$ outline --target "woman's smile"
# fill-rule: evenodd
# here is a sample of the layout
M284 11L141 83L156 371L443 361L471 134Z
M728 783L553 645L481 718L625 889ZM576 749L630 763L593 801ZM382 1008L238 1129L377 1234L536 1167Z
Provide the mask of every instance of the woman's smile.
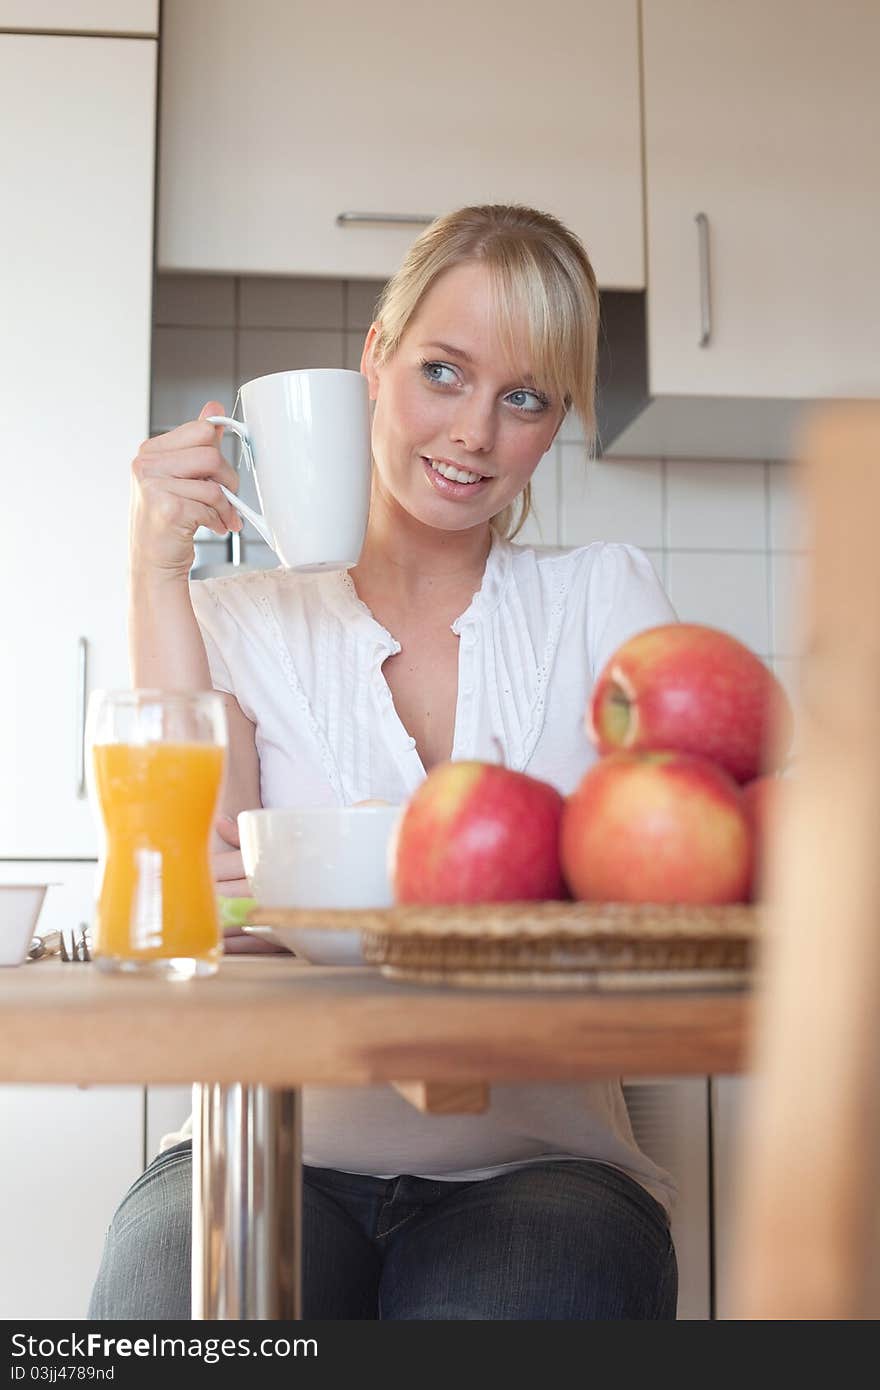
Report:
M451 500L464 499L471 499L483 493L492 480L490 476L481 474L445 459L432 458L422 455L421 460L424 472L428 482L439 494Z

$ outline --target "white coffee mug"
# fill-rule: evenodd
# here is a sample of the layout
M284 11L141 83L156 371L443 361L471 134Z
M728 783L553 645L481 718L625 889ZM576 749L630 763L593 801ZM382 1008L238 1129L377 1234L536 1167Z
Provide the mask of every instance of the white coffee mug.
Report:
M287 568L305 571L349 569L357 563L364 542L370 502L371 468L371 427L367 380L360 372L338 369L312 369L269 374L242 385L240 392L243 421L223 416L207 417L211 423L233 431L241 441L245 464L252 469L262 514L258 514L227 488L221 489L238 512L250 522Z

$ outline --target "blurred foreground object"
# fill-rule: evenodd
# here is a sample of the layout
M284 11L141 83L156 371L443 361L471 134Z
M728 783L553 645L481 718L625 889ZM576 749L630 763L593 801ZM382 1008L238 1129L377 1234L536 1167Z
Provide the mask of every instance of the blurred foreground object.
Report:
M771 840L767 867L768 937L760 974L751 1062L755 1087L745 1112L733 1266L733 1317L740 1319L872 1320L880 1315L878 1188L880 1180L880 600L880 402L850 402L820 409L809 417L798 454L813 547L801 607L803 656L800 680L801 756L789 799Z

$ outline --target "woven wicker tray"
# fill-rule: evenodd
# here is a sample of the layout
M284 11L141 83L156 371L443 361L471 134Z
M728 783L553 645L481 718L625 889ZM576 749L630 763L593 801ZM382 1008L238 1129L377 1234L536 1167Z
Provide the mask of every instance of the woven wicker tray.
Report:
M349 911L255 908L250 919L266 926L360 931L365 960L393 978L485 987L592 988L596 989L730 987L748 983L759 926L759 911L755 906L689 907L649 904L544 902L456 906L402 907Z

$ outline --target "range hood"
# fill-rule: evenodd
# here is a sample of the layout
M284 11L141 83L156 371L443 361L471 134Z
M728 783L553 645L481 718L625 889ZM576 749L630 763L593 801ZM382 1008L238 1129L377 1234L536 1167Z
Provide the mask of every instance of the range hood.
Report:
M642 292L609 291L602 294L597 409L600 454L605 457L786 459L790 457L794 430L807 402L797 399L690 396L651 396L648 382L646 294Z

